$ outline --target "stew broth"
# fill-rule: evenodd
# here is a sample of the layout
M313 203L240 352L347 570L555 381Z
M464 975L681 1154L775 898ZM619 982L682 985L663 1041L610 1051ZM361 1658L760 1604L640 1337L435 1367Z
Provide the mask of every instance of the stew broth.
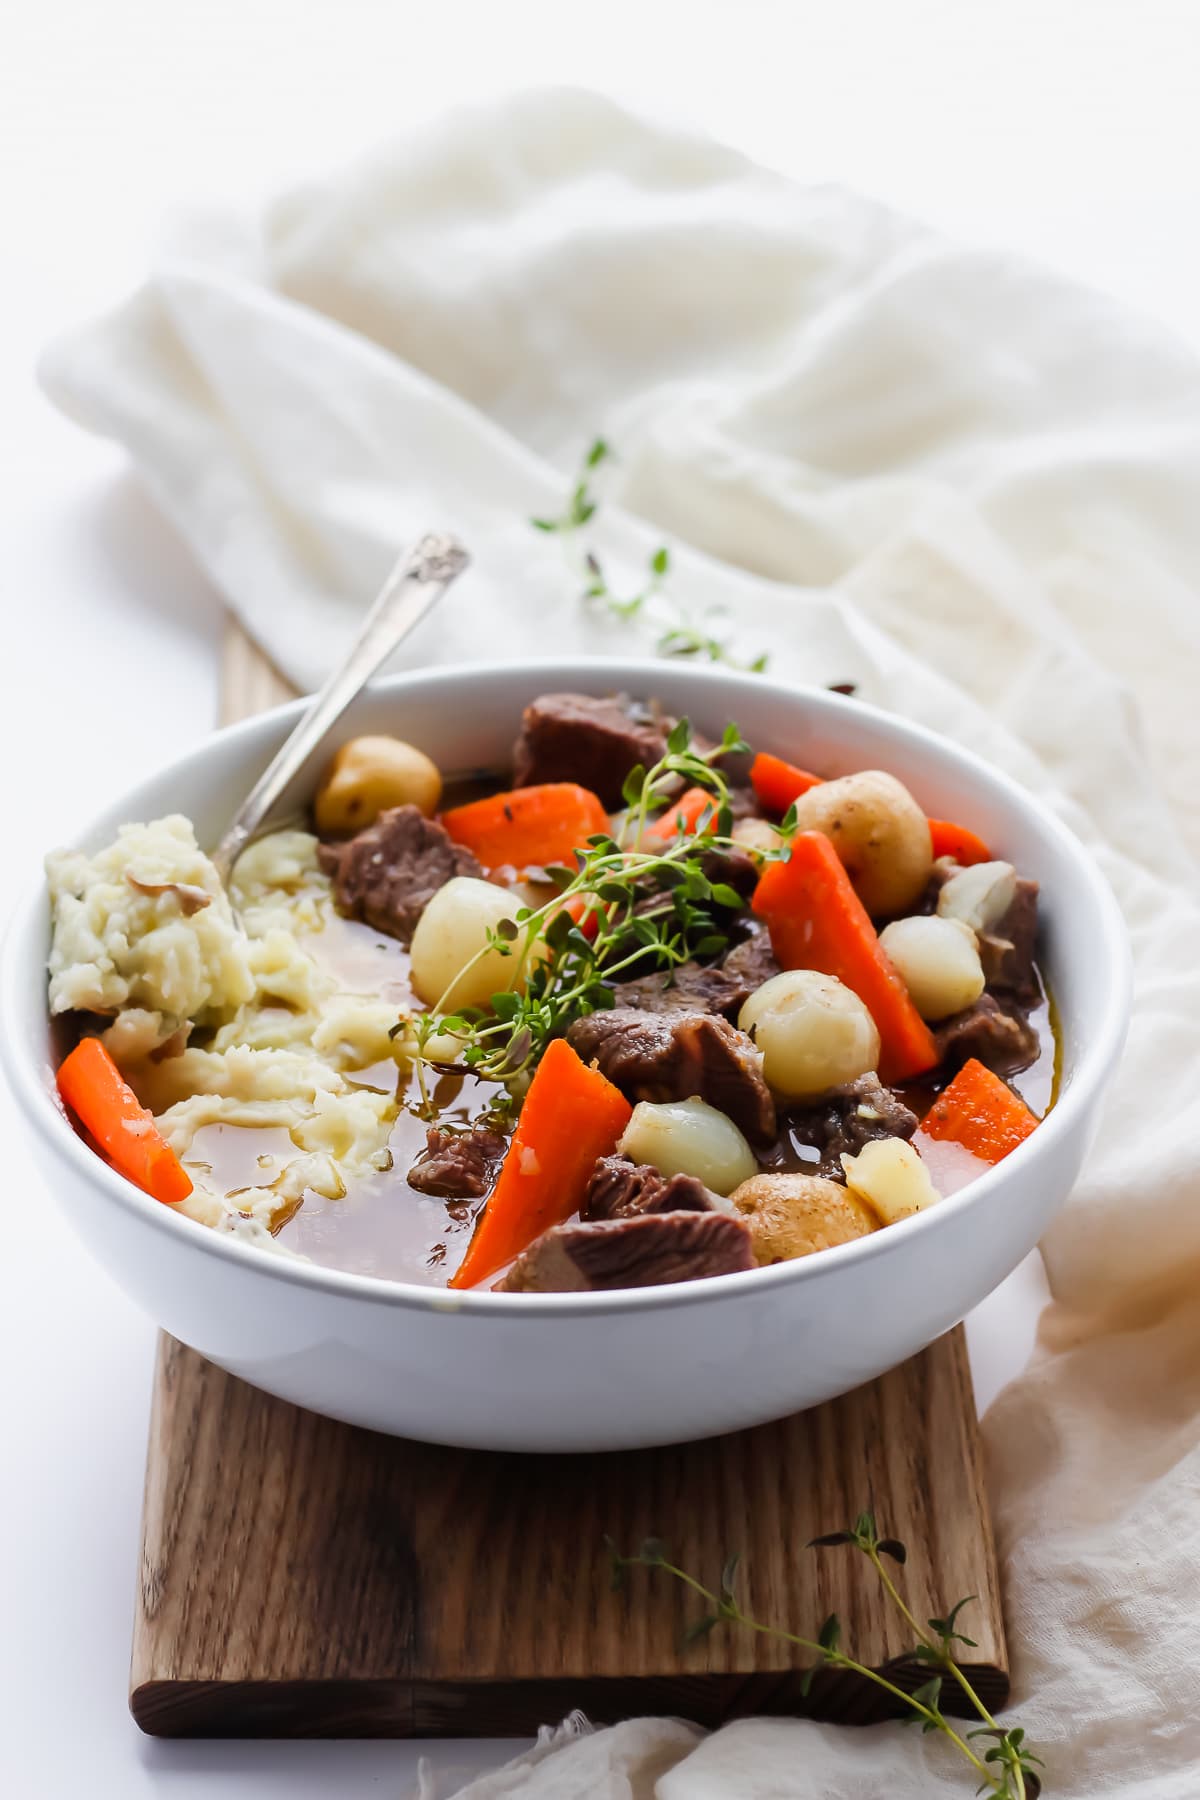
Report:
M388 1141L392 1167L350 1183L343 1198L331 1200L309 1191L275 1232L281 1245L329 1268L442 1288L461 1263L484 1200L444 1200L421 1194L407 1184L406 1173L425 1148L428 1120L417 1080L402 1075L390 1061L351 1075L351 1083L395 1093L400 1109ZM367 925L340 917L330 907L321 930L303 935L304 947L346 990L388 999L400 1010L419 1005L408 981L408 952ZM186 1166L205 1169L230 1197L250 1185L268 1186L296 1149L285 1129L266 1130L219 1124L198 1131ZM429 1087L437 1123L459 1131L504 1106L504 1088L464 1074L447 1073ZM1040 1053L1033 1065L1011 1077L1011 1084L1038 1118L1044 1117L1056 1097L1057 1053L1052 1004L1045 998L1029 1015L1039 1037ZM955 1193L990 1166L960 1146L936 1141L919 1132L914 1140L943 1194ZM820 1154L794 1138L784 1126L774 1150L761 1156L764 1168L810 1172ZM920 1120L949 1078L903 1086L900 1096Z

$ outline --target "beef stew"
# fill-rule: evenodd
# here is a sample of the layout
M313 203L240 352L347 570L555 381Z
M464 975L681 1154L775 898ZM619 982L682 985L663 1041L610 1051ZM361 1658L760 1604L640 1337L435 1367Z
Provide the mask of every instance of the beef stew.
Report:
M102 1154L166 1204L266 1249L400 1280L517 1292L602 1290L740 1272L886 1228L961 1186L1023 1140L1053 1103L1056 1051L1050 1004L1036 961L1038 886L981 845L969 864L934 856L935 834L915 798L885 770L824 779L771 753L754 756L733 727L714 745L649 701L555 693L532 700L519 724L511 774L469 797L447 792L427 756L398 740L365 739L342 750L314 802L314 830L274 832L242 854L226 892L185 819L128 828L95 859L61 851L49 859L54 920L50 1002L77 1041L59 1071L62 1098Z

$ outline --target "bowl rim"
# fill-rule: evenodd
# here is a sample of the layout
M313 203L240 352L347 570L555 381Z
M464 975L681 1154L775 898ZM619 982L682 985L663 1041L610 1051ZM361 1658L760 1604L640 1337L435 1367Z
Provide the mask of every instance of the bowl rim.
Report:
M77 1134L45 1074L45 1062L11 1030L0 1030L0 1059L24 1116L44 1142L81 1178L142 1223L244 1273L253 1268L264 1279L370 1305L441 1314L462 1313L507 1320L625 1314L726 1300L816 1280L870 1261L923 1234L943 1230L948 1221L988 1201L994 1190L1021 1176L1073 1130L1106 1082L1121 1052L1131 1011L1132 965L1128 935L1116 898L1086 845L1037 797L983 758L927 727L852 696L797 682L718 667L686 668L687 680L697 686L764 694L844 722L847 708L878 730L956 768L967 780L1033 820L1073 870L1093 909L1103 951L1097 962L1111 977L1097 1022L1059 1099L1036 1131L997 1165L923 1212L867 1236L794 1261L686 1282L607 1291L540 1294L444 1289L340 1270L263 1250L170 1210L104 1163ZM375 699L472 680L488 685L516 679L637 689L684 670L653 658L557 656L486 664L444 664L383 676L365 691ZM0 953L0 1023L20 1017L18 990L29 974L25 958L31 938L44 927L47 892L43 873L25 886L12 913ZM218 747L289 728L307 701L302 697L215 730L146 779L164 779L201 761Z

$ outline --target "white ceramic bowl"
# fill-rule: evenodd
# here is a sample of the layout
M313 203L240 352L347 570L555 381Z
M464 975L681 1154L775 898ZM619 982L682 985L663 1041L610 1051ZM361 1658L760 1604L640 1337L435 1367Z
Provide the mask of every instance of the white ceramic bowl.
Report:
M229 1371L292 1402L384 1432L466 1446L524 1450L601 1450L681 1441L760 1423L841 1393L899 1363L955 1324L993 1289L1036 1243L1075 1179L1122 1045L1129 1007L1129 955L1123 923L1104 879L1072 835L1008 779L938 737L851 700L726 671L600 660L440 670L385 679L355 704L339 735L392 729L422 745L445 769L504 763L525 701L548 690L652 693L714 735L732 718L754 743L829 774L878 765L903 779L931 815L961 819L1042 885L1043 957L1062 1022L1062 1095L1046 1123L1000 1165L939 1206L866 1239L772 1268L667 1287L577 1296L445 1292L337 1272L268 1255L174 1215L109 1169L76 1135L56 1100L46 1003L47 905L44 886L30 893L12 922L0 972L0 1019L5 1061L49 1184L98 1261L160 1325ZM113 804L79 839L95 849L123 822L182 810L210 844L297 717L293 704L223 731Z

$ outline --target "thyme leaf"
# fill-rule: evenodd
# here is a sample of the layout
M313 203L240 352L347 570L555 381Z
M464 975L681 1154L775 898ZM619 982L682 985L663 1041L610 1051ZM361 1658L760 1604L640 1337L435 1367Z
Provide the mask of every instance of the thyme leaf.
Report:
M739 660L721 624L726 616L721 608L711 608L698 620L678 597L665 590L673 568L669 546L661 545L649 555L640 585L627 594L614 587L592 546L584 549L579 568L582 602L625 623L643 616L656 626L655 649L664 658L695 658L750 672L765 672L770 656L765 650L747 661ZM590 444L562 512L554 517L533 517L529 524L541 533L557 535L568 545L595 517L601 503L590 480L596 470L615 457L610 445L600 436Z
M880 1689L907 1709L901 1723L920 1725L923 1733L940 1733L958 1750L980 1783L976 1791L997 1800L1036 1800L1042 1786L1036 1771L1042 1762L1026 1745L1022 1726L1001 1727L990 1714L951 1652L952 1641L971 1643L954 1629L968 1598L958 1602L943 1619L930 1620L933 1636L920 1627L880 1561L881 1553L903 1564L906 1552L898 1539L879 1535L873 1514L863 1511L851 1527L810 1540L810 1547L850 1546L868 1558L882 1581L887 1595L916 1635L915 1656L938 1669L913 1691L907 1691L882 1672L862 1664L842 1647L842 1626L836 1614L827 1618L813 1639L755 1618L737 1600L734 1585L739 1556L727 1557L716 1591L670 1559L660 1540L648 1539L634 1555L622 1555L611 1539L606 1538L614 1587L624 1585L629 1570L640 1567L664 1571L684 1586L707 1606L684 1634L685 1645L700 1640L724 1622L806 1650L813 1658L800 1679L800 1692L806 1698L822 1668L848 1670ZM942 1696L947 1680L957 1683L982 1724L960 1732L943 1711Z

